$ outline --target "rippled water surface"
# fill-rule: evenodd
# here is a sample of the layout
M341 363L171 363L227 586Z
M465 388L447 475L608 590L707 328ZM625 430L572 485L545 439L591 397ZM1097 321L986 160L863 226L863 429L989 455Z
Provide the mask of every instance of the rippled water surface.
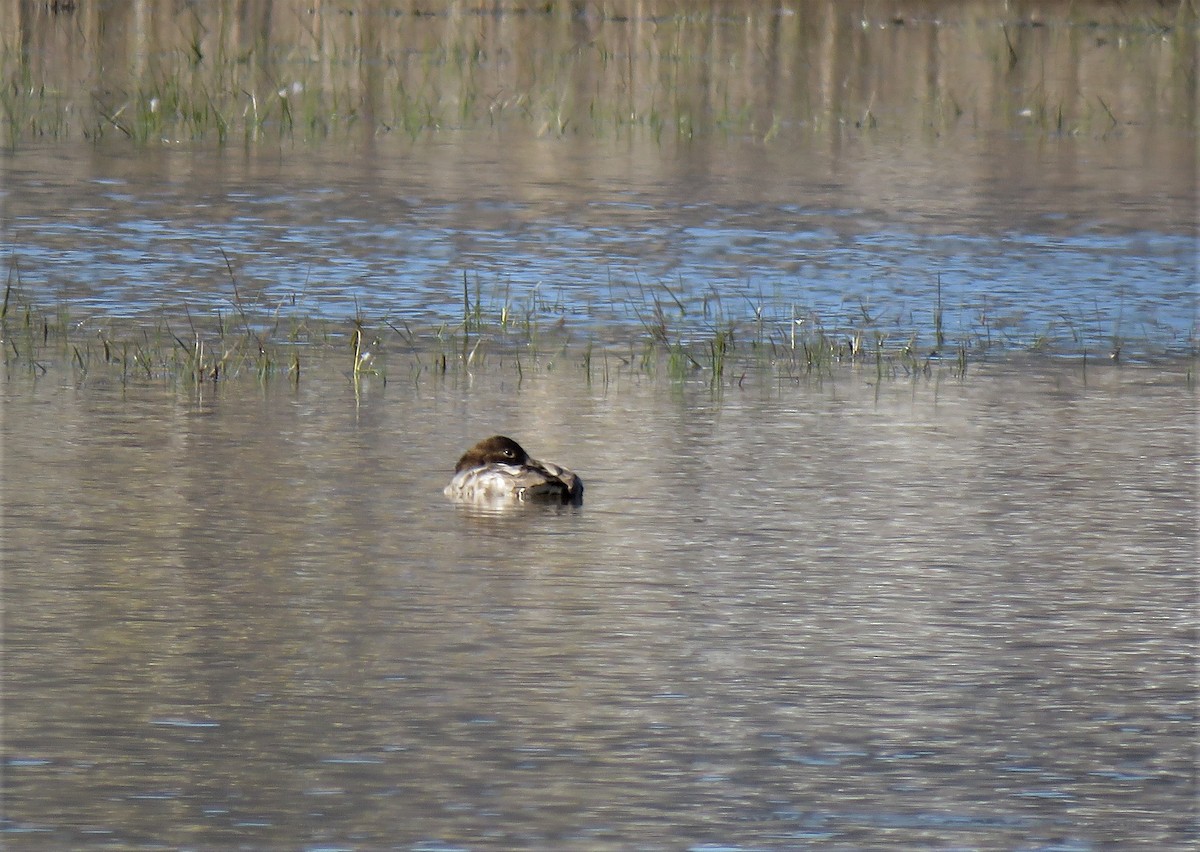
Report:
M368 385L359 396L337 368L309 369L299 387L234 383L197 395L156 387L16 376L0 385L4 432L4 835L10 848L136 847L305 848L1187 848L1197 842L1195 752L1196 396L1181 372L1159 367L981 367L962 379L885 380L845 373L822 382L710 389L633 373L588 385L573 370L543 368L474 376ZM448 505L439 492L463 446L494 430L517 436L536 454L577 468L589 486L582 508L481 516Z
M43 304L66 303L76 319L233 309L234 302L342 318L365 312L368 318L434 326L462 315L464 276L471 295L497 317L506 308L561 320L589 334L620 337L644 328L658 305L668 308L672 335L704 337L725 323L765 323L765 333L787 335L794 318L834 331L864 328L894 337L932 339L939 305L950 343L1101 351L1180 352L1194 346L1196 323L1193 139L1155 137L1157 169L1130 168L1145 155L1135 137L1051 139L1034 146L1022 138L973 137L921 144L918 157L903 138L796 146L713 139L669 152L651 141L528 139L478 133L363 150L344 148L278 153L155 149L130 158L125 149L25 149L4 159L5 246L23 293Z
M1195 23L1186 4L730 3L308 3L221 4L21 3L2 8L0 235L6 277L0 319L3 685L1 846L16 849L870 849L1189 850L1200 844L1196 759L1197 351ZM588 484L583 507L487 514L450 506L440 492L464 448L497 431L578 472ZM357 319L366 330L368 373L356 384L345 340Z

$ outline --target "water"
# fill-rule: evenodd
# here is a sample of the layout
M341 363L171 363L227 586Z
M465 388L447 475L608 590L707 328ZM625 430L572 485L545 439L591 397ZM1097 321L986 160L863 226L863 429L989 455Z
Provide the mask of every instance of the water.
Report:
M1137 2L1116 9L930 4L898 18L892 6L730 4L700 16L663 4L500 11L370 3L362 15L277 0L227 15L200 6L184 21L170 4L83 4L72 14L18 4L8 16L10 89L0 169L0 231L8 287L0 394L3 578L2 844L7 848L554 849L1183 849L1196 847L1196 262L1194 32L1185 14ZM166 327L212 329L214 313L235 320L339 338L355 316L381 338L385 375L350 381L344 349L302 353L302 378L241 376L192 386L178 365L143 383L129 350L176 350ZM926 376L840 364L796 380L785 367L681 377L635 363L651 329L698 352L732 328L736 359L762 357L811 330L933 347L939 307L948 344L970 354L965 376L935 360ZM493 432L513 434L537 456L574 467L588 483L585 506L495 515L454 508L440 494L462 449ZM461 327L465 278L485 356L468 364L436 330ZM21 324L27 304L50 315L43 340ZM125 363L103 363L111 340Z
M1032 148L1024 138L961 138L925 147L924 159L914 157L903 137L835 155L824 142L772 147L737 139L698 141L687 152L668 152L650 140L497 140L481 133L348 152L345 146L290 153L152 150L130 159L125 149L27 148L4 159L5 245L24 295L46 305L64 302L85 326L114 315L144 317L234 311L234 303L340 320L357 315L427 330L462 317L464 275L495 323L504 308L562 322L583 335L626 340L642 332L663 307L673 340L704 340L731 322L745 334L787 340L796 319L831 332L878 331L895 341L934 339L938 305L949 344L1103 352L1121 344L1129 356L1187 352L1195 346L1195 214L1188 154L1176 169L1178 136L1155 137L1164 165L1130 175L1123 170L1141 152L1132 138L1058 139Z
M961 380L876 381L848 372L822 382L710 389L630 372L588 386L575 371L542 367L455 376L367 385L359 396L335 366L308 369L299 387L230 383L198 396L161 387L16 376L3 383L5 840L7 848L121 847L466 849L1103 848L1183 849L1196 843L1195 707L1196 409L1194 389L1174 367L982 366ZM493 430L518 436L534 454L575 467L589 486L584 507L483 516L450 506L439 492L462 448Z

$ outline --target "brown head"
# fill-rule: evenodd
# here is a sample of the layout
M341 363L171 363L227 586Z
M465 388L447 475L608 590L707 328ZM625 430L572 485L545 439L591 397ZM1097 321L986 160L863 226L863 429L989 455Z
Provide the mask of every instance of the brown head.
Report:
M493 463L516 465L526 464L529 460L528 453L512 438L496 435L480 441L468 450L458 461L455 468L456 473L466 469L483 466Z

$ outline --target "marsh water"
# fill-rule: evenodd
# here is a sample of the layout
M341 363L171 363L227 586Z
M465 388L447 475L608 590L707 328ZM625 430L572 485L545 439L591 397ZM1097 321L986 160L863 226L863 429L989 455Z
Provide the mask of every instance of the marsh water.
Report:
M297 388L230 385L199 397L158 387L88 387L42 380L4 384L6 846L62 849L86 844L207 848L912 848L1184 848L1195 839L1195 395L1181 374L1155 367L1035 368L985 367L965 378L875 382L869 374L784 386L750 385L715 396L708 386L629 376L589 386L568 370L443 382L369 384L356 396L340 369L315 372ZM519 436L534 453L575 467L588 483L583 507L481 515L448 504L440 491L461 448L491 430Z
M42 304L63 304L76 320L231 310L232 302L322 317L436 325L462 316L464 279L492 314L533 312L605 340L654 322L664 306L670 337L687 341L742 322L760 323L759 336L788 338L797 321L835 333L936 341L938 321L948 345L1189 353L1196 339L1196 32L1194 14L1159 3L1019 4L1002 13L989 3L808 3L792 8L729 0L694 9L668 2L475 5L384 0L333 10L302 2L246 0L235 15L200 6L181 18L169 3L90 3L67 15L21 5L0 13L0 61L17 85L2 117L14 151L3 157L4 239L10 278Z
M796 320L846 336L864 328L895 339L933 340L938 309L949 341L1107 354L1117 341L1141 353L1187 352L1196 333L1194 209L1188 154L1164 148L1161 175L1123 175L1121 161L1142 156L1135 140L1056 140L1032 151L1025 140L996 138L935 146L915 163L901 138L845 153L823 142L798 156L794 150L719 139L666 153L654 143L587 142L454 134L430 144L367 151L315 150L288 157L207 150L148 152L132 160L122 149L24 150L8 160L6 179L10 260L24 286L87 325L115 315L152 320L163 314L233 312L233 304L344 321L356 316L420 326L462 317L464 287L494 320L504 311L564 324L582 337L614 338L645 325L665 303L670 335L697 340L728 324L758 324L755 335L784 339Z
M0 207L5 264L0 402L3 683L1 843L5 848L379 849L1188 849L1198 844L1195 16L1157 3L1089 4L990 4L711 4L702 15L671 4L313 4L250 1L228 16L224 4L15 4L0 11L1 114ZM584 506L492 513L451 506L441 492L461 451L490 433L506 433L586 480ZM373 356L357 374L349 338L364 327ZM813 341L835 341L805 365Z

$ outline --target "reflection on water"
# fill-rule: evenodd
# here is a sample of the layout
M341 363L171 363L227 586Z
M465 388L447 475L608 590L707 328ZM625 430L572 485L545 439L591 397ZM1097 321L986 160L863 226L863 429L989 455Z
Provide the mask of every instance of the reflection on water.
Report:
M0 130L12 147L41 138L152 144L221 139L232 145L291 146L315 139L437 135L449 129L497 129L516 135L643 136L668 143L727 133L786 144L794 135L841 135L848 130L890 128L919 139L955 131L1066 136L1194 126L1194 9L1155 0L1070 5L1044 0L1001 6L982 0L915 0L902 10L885 0L814 0L789 6L743 0L716 0L697 8L671 0L511 0L494 4L441 0L363 0L352 8L294 0L242 0L235 15L218 6L197 3L183 19L169 0L146 0L134 7L116 2L0 5L0 75L17 81L0 117Z
M1194 565L1196 533L1195 391L1168 368L991 368L958 380L875 383L847 373L820 383L709 391L645 377L590 388L566 372L528 372L519 387L496 373L480 373L469 391L433 382L368 387L357 403L345 378L310 370L298 389L228 385L199 400L154 388L71 387L49 377L3 384L5 833L13 846L51 849L91 844L298 848L679 848L912 847L1183 848L1196 839ZM508 433L580 472L589 488L585 507L484 516L461 512L440 494L461 448L491 432Z
M233 312L232 301L304 316L384 318L420 331L462 317L464 278L491 323L503 314L562 322L581 333L628 338L664 308L672 336L706 339L730 322L745 334L786 341L796 319L837 335L864 328L896 341L934 338L938 305L949 345L1039 347L1105 352L1122 343L1129 354L1195 347L1195 211L1191 188L1192 139L1179 159L1172 139L1162 140L1161 169L1127 174L1122 165L1145 155L1138 140L1062 140L1033 152L1025 141L964 140L949 148L925 145L923 158L895 162L911 146L902 138L836 155L819 144L802 151L712 140L676 158L651 144L525 140L496 151L495 138L480 136L348 157L341 148L280 161L264 155L243 160L217 152L152 152L133 160L120 151L24 150L13 157L5 177L5 238L23 293L44 306L64 301L85 325L108 316Z
M479 286L489 314L536 312L592 334L627 335L666 305L673 336L707 338L730 322L785 340L798 320L838 336L863 327L892 340L930 343L940 317L950 345L1177 352L1196 348L1195 22L1184 5L1138 0L1116 4L916 2L901 10L887 2L711 3L701 12L675 2L509 2L483 12L476 4L379 0L346 8L293 0L243 0L236 15L198 3L182 21L173 2L7 5L0 14L0 67L16 83L0 119L12 151L0 157L0 226L13 280L39 306L67 303L83 325L110 315L229 311L233 300L342 320L357 312L434 329L461 316L463 276Z

